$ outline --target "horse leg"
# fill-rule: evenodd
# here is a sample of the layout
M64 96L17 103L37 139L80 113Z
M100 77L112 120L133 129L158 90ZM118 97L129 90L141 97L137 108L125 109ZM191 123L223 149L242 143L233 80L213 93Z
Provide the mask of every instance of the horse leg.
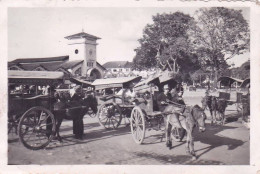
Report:
M166 145L170 150L172 146L171 134L172 126L169 122L170 121L167 121L166 126Z
M185 149L186 147L186 152L189 156L190 155L190 151L189 147L190 141L190 131L187 131L187 135L186 144Z
M209 108L211 117L211 125L213 125L214 121L213 115L212 108Z
M214 108L213 111L213 122L215 125L216 121L216 108Z
M226 121L225 114L223 113L221 113L222 119L222 125L224 125Z
M196 159L197 158L194 150L194 143L193 138L191 133L190 138L190 145L189 143L190 147L190 154L192 155L192 159Z
M59 142L62 142L62 138L59 133L61 124L63 120L63 118L58 118L57 121L56 128L56 132L57 138Z

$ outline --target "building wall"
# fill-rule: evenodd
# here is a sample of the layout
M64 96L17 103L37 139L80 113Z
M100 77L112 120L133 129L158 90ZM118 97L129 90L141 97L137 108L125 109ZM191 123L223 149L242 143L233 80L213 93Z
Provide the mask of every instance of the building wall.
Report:
M101 70L97 67L96 60L96 47L97 45L96 40L92 40L84 38L80 39L76 39L68 40L69 54L70 60L84 60L83 64L81 68L82 69L82 73L80 73L84 76L86 76L87 70L91 68L95 68L99 70L101 74L103 74L103 70Z
M131 71L131 68L106 68L106 69L111 71L112 72L120 72L120 71L124 73L127 72L127 73Z

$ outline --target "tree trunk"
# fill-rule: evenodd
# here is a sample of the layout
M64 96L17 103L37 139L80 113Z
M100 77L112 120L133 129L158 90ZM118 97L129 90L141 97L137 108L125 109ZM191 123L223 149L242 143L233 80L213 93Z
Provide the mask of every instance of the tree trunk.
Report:
M214 85L213 85L215 89L217 89L217 85L218 75L218 70L216 68L214 71Z

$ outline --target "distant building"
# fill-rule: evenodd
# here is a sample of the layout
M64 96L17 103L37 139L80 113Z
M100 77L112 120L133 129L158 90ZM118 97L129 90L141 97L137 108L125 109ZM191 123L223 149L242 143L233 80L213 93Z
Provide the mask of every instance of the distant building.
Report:
M133 63L132 62L124 61L111 61L104 64L103 65L104 69L105 67L106 69L104 76L105 78L118 77L137 76L132 71L132 67Z
M90 80L98 79L104 77L104 73L106 69L96 61L96 44L97 46L96 40L101 39L97 37L83 32L76 34L65 37L68 41L69 55L56 57L38 58L27 58L17 59L8 63L8 70L37 71L61 71L65 73L65 75L81 76L85 77Z
M121 77L138 76L142 76L144 79L149 78L147 77L156 73L156 69L144 70L140 71L136 70L133 70L133 64L132 62L124 61L111 61L104 64L103 65L106 69L105 73L104 74L104 78Z

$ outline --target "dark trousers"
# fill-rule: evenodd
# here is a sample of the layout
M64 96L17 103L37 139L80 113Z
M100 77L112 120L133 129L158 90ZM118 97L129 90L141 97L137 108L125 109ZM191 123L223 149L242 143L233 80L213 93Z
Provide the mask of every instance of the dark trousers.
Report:
M76 137L77 138L82 138L84 131L84 129L83 116L78 116L77 118L73 119L73 133Z

